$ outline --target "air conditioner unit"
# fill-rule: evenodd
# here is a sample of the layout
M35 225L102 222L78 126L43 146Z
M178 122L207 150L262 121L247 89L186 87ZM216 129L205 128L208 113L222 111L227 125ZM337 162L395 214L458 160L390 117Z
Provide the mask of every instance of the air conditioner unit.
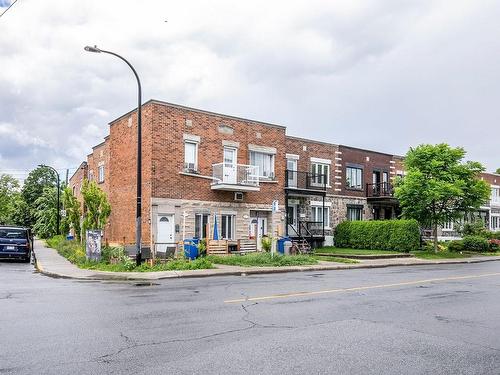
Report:
M234 201L243 201L244 193L242 192L235 192L234 195Z

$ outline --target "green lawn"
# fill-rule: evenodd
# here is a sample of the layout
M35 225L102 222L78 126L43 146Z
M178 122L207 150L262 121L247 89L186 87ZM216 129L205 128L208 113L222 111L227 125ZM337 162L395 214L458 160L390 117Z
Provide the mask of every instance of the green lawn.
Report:
M116 272L153 272L158 271L181 270L208 269L214 268L213 264L206 258L201 258L191 261L184 259L177 259L162 263L158 263L151 266L145 263L141 264L140 266L136 266L135 261L131 260L123 254L123 249L115 248L108 248L104 247L102 251L102 258L100 262L90 261L86 260L84 246L76 241L67 241L61 236L57 236L50 239L46 240L47 245L55 249L61 255L80 268L87 269ZM119 263L111 264L109 260L110 255L121 254Z
M440 251L436 253L432 251L416 251L411 253L416 257L422 259L460 259L467 258L477 256L499 256L500 254L499 252L490 252L482 253L464 252L462 253L456 252Z
M359 261L353 259L343 258L332 256L314 256L317 260L321 261L325 261L332 262L341 263L352 264L359 263Z
M273 266L277 267L286 266L309 265L317 264L318 260L314 257L309 255L295 255L291 256L283 255L274 255L273 257L268 253L253 253L255 254L223 256L224 257L216 256L207 256L206 259L213 263L218 264L237 266L248 267L256 266L258 267Z
M338 254L347 255L391 255L398 254L398 252L385 250L379 250L357 249L346 248L326 247L315 249L315 253L322 253L326 254L326 253L334 255Z

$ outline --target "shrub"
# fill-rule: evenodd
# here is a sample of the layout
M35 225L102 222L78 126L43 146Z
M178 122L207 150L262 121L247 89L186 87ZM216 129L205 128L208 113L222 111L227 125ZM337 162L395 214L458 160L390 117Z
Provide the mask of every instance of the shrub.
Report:
M481 220L477 220L471 223L467 223L463 224L461 228L459 228L458 232L463 236L479 236L487 238L488 237L490 232L486 228L484 222Z
M272 245L272 239L269 237L262 237L261 241L263 250L267 252L270 252Z
M500 239L491 239L488 241L489 245L489 250L493 252L495 252L500 251Z
M337 226L335 232L335 243L336 247L367 249L406 251L406 252L418 250L420 246L420 232L418 224L416 220L387 220L383 221L344 221Z
M464 250L464 244L462 240L453 240L448 243L448 251L453 252L460 252Z
M484 252L488 251L489 249L489 245L488 240L483 237L479 236L465 236L463 239L463 246L465 251Z

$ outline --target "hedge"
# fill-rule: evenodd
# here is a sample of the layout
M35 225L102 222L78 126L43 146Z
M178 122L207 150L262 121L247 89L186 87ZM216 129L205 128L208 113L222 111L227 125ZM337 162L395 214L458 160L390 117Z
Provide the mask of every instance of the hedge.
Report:
M420 246L420 230L417 221L413 220L388 220L380 221L345 221L336 226L334 240L336 246L346 248L391 250L408 252L418 250Z
M489 249L489 245L488 240L483 237L479 236L466 236L462 239L463 243L464 250L468 251L483 252L487 252Z

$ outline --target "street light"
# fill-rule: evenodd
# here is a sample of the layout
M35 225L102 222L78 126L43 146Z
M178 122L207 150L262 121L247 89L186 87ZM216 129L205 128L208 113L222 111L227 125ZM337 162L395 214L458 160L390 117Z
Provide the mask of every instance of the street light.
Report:
M40 163L39 167L52 169L51 170L56 174L57 178L57 223L56 234L59 235L60 233L60 176L56 169L50 166L45 165Z
M136 204L137 202L136 211L136 261L137 265L140 265L142 256L141 249L141 216L142 206L141 202L142 192L142 171L141 167L142 163L141 141L142 137L141 108L141 85L139 77L133 66L124 58L116 53L100 49L96 46L93 47L87 46L83 49L88 52L99 53L106 53L117 57L126 63L130 67L134 74L138 85L138 109L137 146L137 193Z

